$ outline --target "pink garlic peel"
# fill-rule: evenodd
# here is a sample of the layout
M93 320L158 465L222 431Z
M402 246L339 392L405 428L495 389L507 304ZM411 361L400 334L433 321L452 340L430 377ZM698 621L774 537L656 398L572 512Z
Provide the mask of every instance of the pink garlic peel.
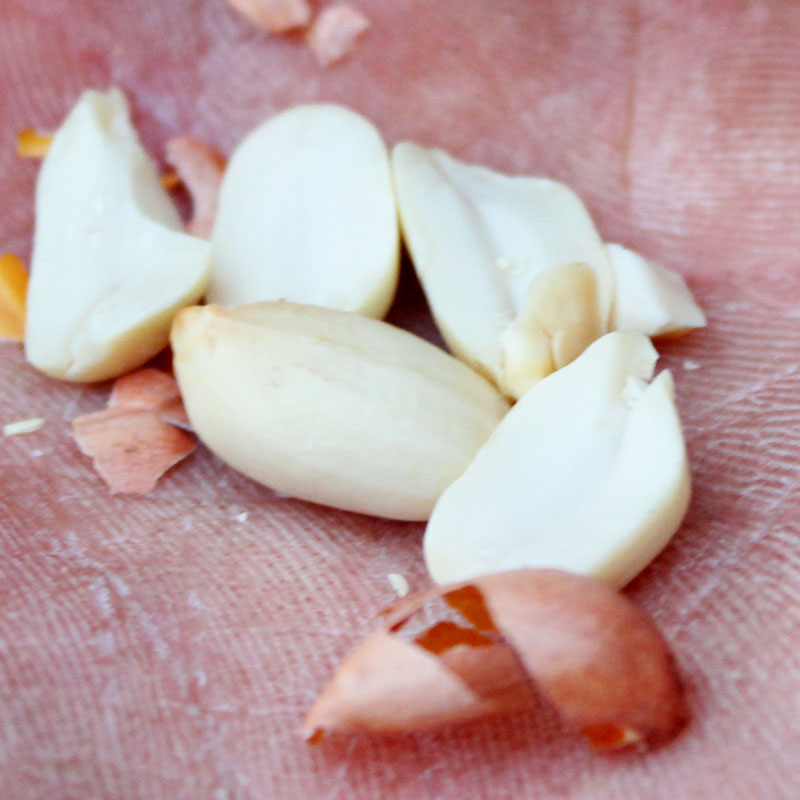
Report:
M230 6L256 26L273 33L280 33L307 26L311 17L311 9L307 0L228 0Z
M186 227L187 233L202 238L210 237L216 214L219 191L227 160L215 148L193 137L180 136L171 138L166 144L165 151L167 161L172 165L191 196L193 208L191 218Z
M488 576L465 583L437 588L401 599L384 616L381 629L349 653L306 716L302 728L307 740L316 741L327 732L353 733L357 731L390 734L409 732L531 706L537 692L549 700L567 724L583 733L595 749L611 749L634 743L653 744L672 738L689 719L682 689L666 642L651 620L622 595L595 580L558 570L528 569ZM409 642L400 637L442 599L462 620L425 621L426 629Z

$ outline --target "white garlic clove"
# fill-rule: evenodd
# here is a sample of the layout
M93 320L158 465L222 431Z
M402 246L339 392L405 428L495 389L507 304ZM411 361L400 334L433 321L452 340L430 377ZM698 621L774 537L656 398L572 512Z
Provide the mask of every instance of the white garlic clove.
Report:
M228 310L215 305L186 309L176 317L172 335L175 372L191 424L203 442L232 467L281 493L348 510L398 519L425 520L442 491L462 473L509 407L492 386L467 366L420 338L382 322L353 313L281 302L266 302Z
M599 578L614 586L623 586L653 559L677 529L689 504L690 480L682 432L676 408L671 374L664 370L649 384L658 354L642 333L609 333L593 344L574 362L538 383L514 406L460 478L442 494L429 521L424 539L425 561L434 580L444 583L522 567L555 567Z
M391 303L396 288L399 263L399 234L396 207L387 151L379 133L371 123L350 109L330 104L298 106L272 117L249 135L234 152L224 176L212 238L214 257L208 301L229 306L261 301L282 299L382 317Z
M604 333L596 298L596 281L594 271L585 264L576 263L552 267L538 274L531 280L520 312L501 334L503 354L501 389L510 397L520 397L532 386L547 375L571 362Z
M117 88L107 92L85 91L58 131L41 167L36 194L36 220L31 278L28 291L25 346L28 362L51 376L72 381L98 381L120 375L147 361L167 344L172 315L181 307L198 301L208 280L210 249L208 243L182 233L180 216L163 188L156 167L144 151L130 122L127 101Z
M575 357L582 347L607 330L613 291L613 277L608 255L588 213L577 195L564 185L551 180L503 175L482 167L463 164L440 150L428 150L406 141L393 149L393 167L402 229L418 275L442 335L452 351L513 396L518 396L538 377L559 366L551 362L554 351L561 349L561 357ZM591 270L593 281L582 280L579 299L558 309L566 314L548 313L547 324L532 324L552 302L553 292L561 296L562 280L544 274L563 265L569 282L575 281L575 264L584 264ZM553 337L563 340L561 345L553 343ZM510 362L513 375L505 375Z
M610 243L606 245L614 269L616 289L611 324L612 330L635 330L652 337L680 335L694 328L705 327L706 323L705 315L694 299L683 277L677 272L668 269L619 244Z

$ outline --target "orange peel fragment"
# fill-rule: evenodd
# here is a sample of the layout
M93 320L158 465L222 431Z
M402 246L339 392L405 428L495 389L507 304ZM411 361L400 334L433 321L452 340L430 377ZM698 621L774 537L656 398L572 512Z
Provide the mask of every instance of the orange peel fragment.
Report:
M50 135L41 133L32 128L28 128L19 132L17 139L17 153L19 157L31 159L41 159L45 157L51 145L53 137Z
M320 64L328 66L344 58L352 52L359 37L370 28L370 22L365 15L349 4L343 3L327 8L321 12L311 27L307 36L307 43Z
M119 378L114 384L107 408L76 418L72 425L72 433L82 452L92 458L94 467L113 493L148 494L162 475L194 450L197 442L179 427L189 427L175 379L155 368L144 368Z
M210 145L192 137L180 136L169 140L165 148L167 161L175 167L177 177L186 187L192 199L193 209L192 217L186 227L187 233L204 239L210 236L216 214L219 190L226 164L226 158Z
M0 340L23 341L24 337L28 275L21 259L15 255L7 253L0 256Z

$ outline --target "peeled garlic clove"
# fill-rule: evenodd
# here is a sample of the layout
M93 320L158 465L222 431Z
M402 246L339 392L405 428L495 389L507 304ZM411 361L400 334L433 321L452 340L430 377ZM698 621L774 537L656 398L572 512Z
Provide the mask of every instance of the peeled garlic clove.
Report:
M614 269L616 289L611 325L613 330L635 330L652 337L680 335L693 328L706 327L705 315L694 299L685 281L681 275L643 257L637 253L618 244L608 243L606 247Z
M456 359L410 333L361 315L322 308L279 302L251 304L230 311L214 305L187 309L176 317L172 335L175 371L191 424L200 438L227 463L256 480L283 493L343 509L392 518L426 520L439 494L463 471L507 410L507 405L490 384Z
M574 358L577 343L586 343L607 330L613 290L613 277L607 252L584 205L571 189L552 180L509 176L459 162L442 151L425 149L408 142L396 145L392 159L402 229L418 275L442 335L452 351L513 396L520 396L533 377L552 372L553 336L557 334L573 344L563 350ZM572 304L555 303L566 314L550 313L544 326L525 321L552 305L553 295L563 297L562 287L576 278L544 277L547 272L564 264L568 274L576 264L584 264L591 270L593 281L581 280L579 300ZM505 375L510 361L512 375Z
M234 152L224 176L213 235L214 262L208 301L230 306L259 301L281 299L324 306L379 317L386 313L396 290L399 260L399 231L390 169L385 145L373 125L355 112L333 104L301 105L273 117L249 135Z
M658 554L678 527L688 506L690 482L682 431L675 405L672 375L666 370L650 383L657 355L650 341L641 333L609 333L589 347L577 360L537 384L515 405L460 478L442 494L430 519L424 538L425 559L431 575L439 584L521 567L555 567L597 577L616 587L626 584Z
M687 719L686 705L670 653L656 626L624 597L593 580L555 570L522 570L478 578L467 584L453 585L404 598L386 619L382 629L348 654L305 718L302 733L312 741L329 732L369 731L379 733L409 732L501 712L521 709L533 703L538 692L550 701L566 722L583 733L596 749L609 749L633 743L656 743L676 734ZM462 616L461 622L438 621L446 605Z
M547 375L571 362L605 332L596 301L596 280L593 270L584 264L568 264L549 268L533 278L527 290L522 308L515 320L502 332L503 363L501 387L508 396L520 397L532 386Z
M37 185L34 248L28 298L25 345L28 362L49 375L71 381L99 381L125 373L149 359L167 344L172 315L181 307L199 300L209 277L210 245L181 232L181 219L162 186L157 169L145 153L130 122L127 101L118 89L105 93L90 91L84 93L56 134L43 163Z

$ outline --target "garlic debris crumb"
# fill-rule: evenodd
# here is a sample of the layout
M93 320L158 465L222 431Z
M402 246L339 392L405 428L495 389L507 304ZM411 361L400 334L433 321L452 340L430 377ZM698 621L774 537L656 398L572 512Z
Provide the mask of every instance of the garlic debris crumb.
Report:
M388 573L387 578L388 582L399 597L405 597L409 592L409 585L407 580L401 573Z
M41 429L45 422L44 418L39 417L35 417L10 423L3 425L3 434L7 437L35 432Z
M683 362L682 366L685 371L694 371L700 369L701 366L700 363L693 360L688 359Z

